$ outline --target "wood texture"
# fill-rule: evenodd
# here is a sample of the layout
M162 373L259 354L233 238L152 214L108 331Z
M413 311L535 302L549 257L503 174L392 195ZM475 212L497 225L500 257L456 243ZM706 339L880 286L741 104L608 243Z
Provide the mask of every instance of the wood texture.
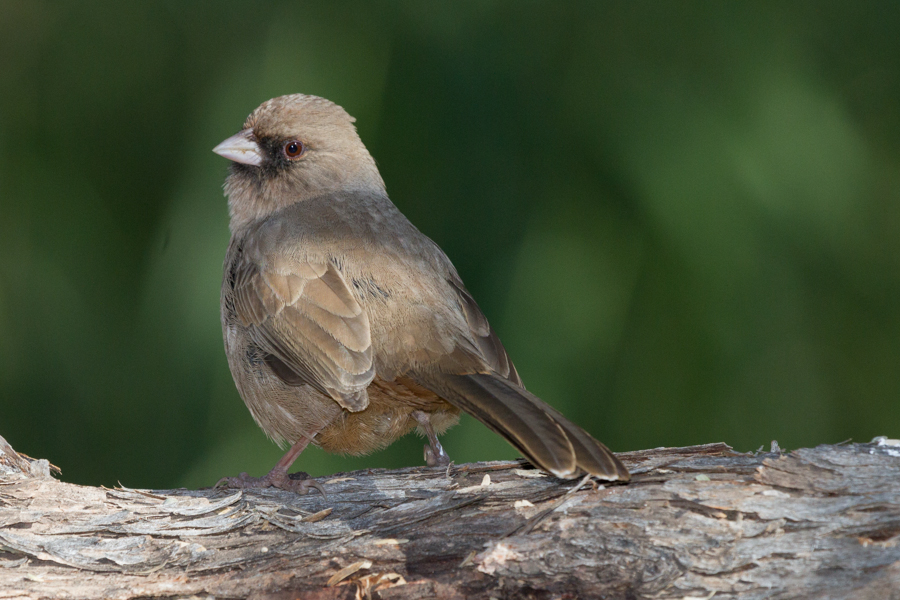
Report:
M21 460L0 438L0 598L137 598L152 597L293 598L900 598L900 448L888 441L740 455L723 444L650 450L619 455L635 476L628 485L584 486L548 477L521 461L354 472L320 479L330 494L301 496L276 490L147 490L91 488L53 480L46 461Z

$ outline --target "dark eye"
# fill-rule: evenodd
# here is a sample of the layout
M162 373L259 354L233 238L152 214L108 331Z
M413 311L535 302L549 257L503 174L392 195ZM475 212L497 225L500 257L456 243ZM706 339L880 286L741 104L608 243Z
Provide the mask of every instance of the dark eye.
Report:
M283 148L285 156L290 160L300 158L305 153L306 149L305 145L301 141L295 140L286 143Z

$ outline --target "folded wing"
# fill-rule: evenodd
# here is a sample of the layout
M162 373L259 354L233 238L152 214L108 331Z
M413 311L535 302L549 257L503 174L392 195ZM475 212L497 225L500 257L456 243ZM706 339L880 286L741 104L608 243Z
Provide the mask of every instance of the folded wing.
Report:
M328 262L307 262L282 254L271 254L258 261L245 260L237 262L232 272L234 307L237 316L250 333L252 341L266 354L265 359L275 374L290 385L307 384L332 397L343 407L353 412L363 410L368 404L366 389L375 374L369 321L365 312L355 298L335 265Z

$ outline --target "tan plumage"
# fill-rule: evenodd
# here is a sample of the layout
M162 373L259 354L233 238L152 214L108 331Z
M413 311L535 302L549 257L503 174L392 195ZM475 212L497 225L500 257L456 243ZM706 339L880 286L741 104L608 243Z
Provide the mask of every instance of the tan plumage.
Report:
M375 164L356 133L352 119L341 107L321 98L296 94L267 101L249 116L242 132L222 143L215 151L235 161L225 186L230 205L232 238L226 257L222 296L222 318L227 358L238 389L258 424L276 441L294 446L265 479L243 477L229 482L287 485L286 469L309 440L331 452L361 454L381 448L417 427L429 436L428 460L431 465L448 462L435 435L455 423L462 408L505 437L534 463L560 477L571 478L585 471L609 480L627 480L628 471L602 444L525 389L503 346L445 254L405 218L389 200Z

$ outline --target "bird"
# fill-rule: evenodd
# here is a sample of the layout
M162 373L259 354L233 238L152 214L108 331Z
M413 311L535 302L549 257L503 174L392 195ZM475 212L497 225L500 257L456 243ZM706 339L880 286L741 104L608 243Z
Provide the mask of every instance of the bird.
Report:
M217 485L236 487L274 487L304 493L322 486L302 474L288 475L288 469L310 443L332 453L362 455L382 448L414 430L428 439L423 455L428 466L447 466L451 462L438 437L466 412L506 439L534 465L563 480L588 474L607 481L628 481L630 472L606 446L526 389L505 348L451 262L438 245L420 231L392 203L375 162L357 133L354 119L338 104L317 96L292 93L265 101L249 115L240 131L217 145L212 151L231 161L223 190L228 199L231 237L224 260L221 296L221 317L226 355L236 387L258 426L287 452L265 477L224 477Z

